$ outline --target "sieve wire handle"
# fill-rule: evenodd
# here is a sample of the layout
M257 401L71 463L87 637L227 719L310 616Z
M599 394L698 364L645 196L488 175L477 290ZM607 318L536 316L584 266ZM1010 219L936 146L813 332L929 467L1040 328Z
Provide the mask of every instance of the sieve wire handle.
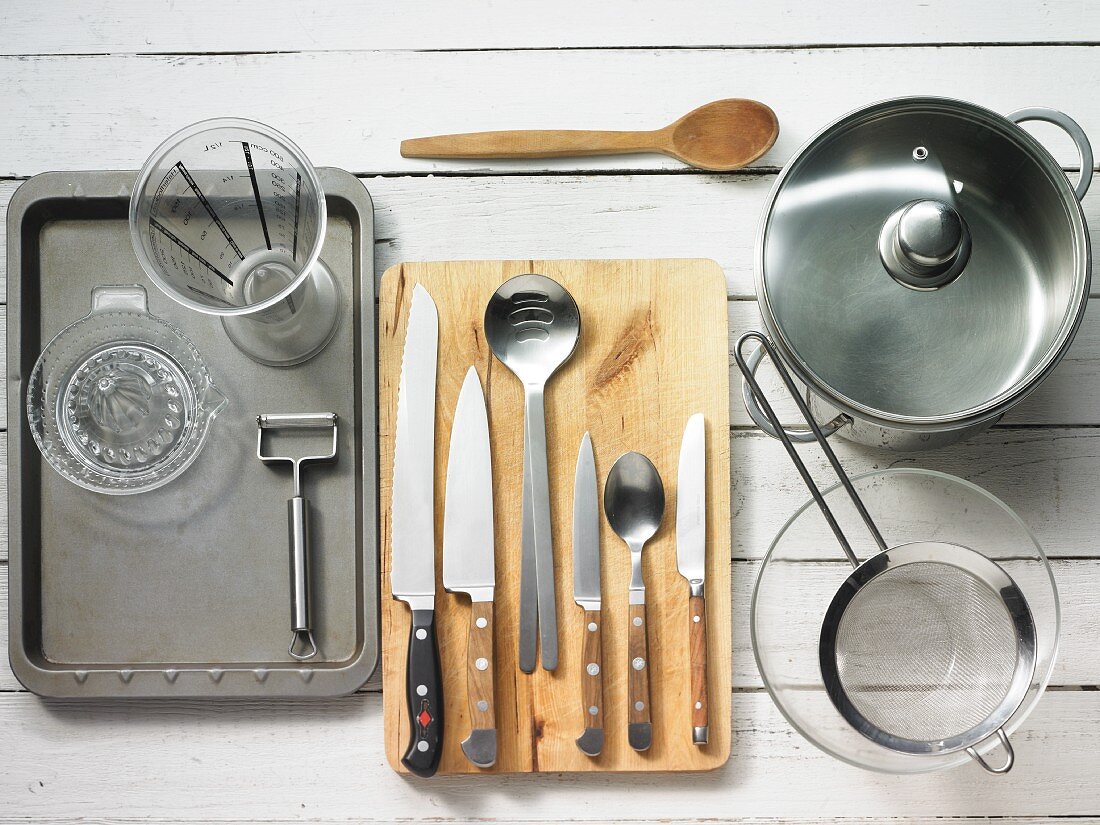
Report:
M1008 773L1014 765L1014 751L1006 734L1002 727L996 730L996 735L999 739L1002 747L1006 752L1006 757L1004 762L1001 766L995 767L991 766L982 755L978 753L975 747L968 747L966 750L967 754L981 766L985 770L990 773L999 775Z
M789 372L766 335L758 331L749 331L740 336L734 351L734 357L755 399L764 412L842 548L850 563L857 568L860 563L832 511L795 448L793 443L760 386L743 353L743 346L750 341L757 341L770 359L852 502L874 539L880 550L887 550L886 543L843 468L804 399L798 391Z

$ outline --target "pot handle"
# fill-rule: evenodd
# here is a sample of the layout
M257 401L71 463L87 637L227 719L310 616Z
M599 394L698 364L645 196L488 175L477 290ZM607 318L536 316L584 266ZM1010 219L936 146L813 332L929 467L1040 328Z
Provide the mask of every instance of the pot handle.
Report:
M996 735L1006 753L1005 761L1000 765L996 767L990 765L982 755L978 753L975 747L969 747L965 750L969 756L979 764L982 768L990 773L1002 775L1008 773L1014 765L1014 751L1002 727L996 730Z
M1079 201L1083 199L1089 188L1093 175L1093 154L1091 146L1083 130L1076 121L1060 111L1043 107L1034 107L1019 110L1008 115L1006 118L1018 125L1027 121L1043 121L1056 125L1065 131L1077 146L1080 157L1080 177L1075 186L1075 194Z
M762 410L746 378L742 376L742 392L744 405L749 416L760 429L773 438L779 439L780 435ZM811 443L817 440L814 434L810 429L798 430L784 428L787 438L796 443ZM758 345L752 349L746 358L746 365L754 374L765 354L764 348ZM825 437L829 437L848 422L843 415L839 415L831 421L819 427Z

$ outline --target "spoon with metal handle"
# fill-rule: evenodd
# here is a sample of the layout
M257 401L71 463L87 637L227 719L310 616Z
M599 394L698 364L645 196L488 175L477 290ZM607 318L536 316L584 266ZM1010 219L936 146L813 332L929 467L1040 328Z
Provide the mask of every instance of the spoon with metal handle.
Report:
M779 130L776 115L769 106L754 100L734 98L711 102L696 109L663 128L649 131L523 130L476 132L409 139L401 142L400 152L404 158L461 158L514 159L646 153L662 153L699 168L714 171L727 171L741 168L758 159L774 144Z
M631 554L632 572L629 590L629 618L628 641L629 670L628 697L628 740L632 748L639 751L647 750L652 742L652 731L648 673L650 668L647 637L645 591L642 564L642 553L645 544L657 531L662 520L665 502L664 489L659 473L649 459L637 452L629 452L620 457L612 468L605 486L604 503L605 514L613 530L628 545Z
M534 671L536 658L536 626L540 635L542 667L554 671L558 662L558 647L553 548L551 528L544 395L546 381L571 357L580 335L580 314L574 299L561 285L543 275L530 274L513 277L498 288L487 305L484 322L486 338L495 356L516 375L525 388L525 437L521 581L519 663L524 673ZM536 587L530 586L533 571Z

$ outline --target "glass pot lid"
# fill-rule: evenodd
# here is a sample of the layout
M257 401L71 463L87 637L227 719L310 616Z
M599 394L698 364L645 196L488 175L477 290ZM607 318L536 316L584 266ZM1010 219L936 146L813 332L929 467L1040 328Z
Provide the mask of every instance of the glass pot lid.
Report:
M756 267L761 308L772 336L799 377L843 410L887 424L915 425L971 421L996 415L1036 385L1055 364L1077 329L1089 290L1089 251L1083 216L1072 186L1048 152L1011 120L972 104L940 98L905 98L876 104L842 118L811 140L781 174L772 193L758 247ZM1092 157L1082 133L1078 145Z

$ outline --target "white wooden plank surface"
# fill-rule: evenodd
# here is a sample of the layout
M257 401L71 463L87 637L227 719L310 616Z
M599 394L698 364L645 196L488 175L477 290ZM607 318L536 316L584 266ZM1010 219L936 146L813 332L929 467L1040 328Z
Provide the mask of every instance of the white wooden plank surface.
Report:
M919 4L884 3L873 0L840 0L828 4L807 0L779 3L715 3L702 0L591 3L584 0L560 0L550 5L536 0L514 0L481 9L475 4L406 0L402 2L339 0L309 4L287 0L271 0L227 3L216 0L189 0L185 3L69 0L49 6L22 3L5 11L3 53L210 52L395 49L449 49L674 46L724 46L880 43L1051 42L1096 41L1100 14L1094 4L1062 0L996 2L992 0L935 0Z
M776 177L770 174L732 175L625 174L611 175L432 177L367 177L362 179L374 202L376 223L376 273L404 260L507 259L536 255L541 258L702 257L717 260L726 274L730 298L755 298L752 256L764 204ZM1100 182L1083 200L1094 248L1100 248ZM23 180L0 180L0 221L6 220L8 202ZM0 288L4 282L6 237L0 232ZM1093 282L1093 295L1100 296L1100 283Z
M295 138L315 163L340 166L356 173L416 171L683 169L677 161L652 155L507 162L406 160L398 152L400 139L424 134L499 128L657 128L707 100L732 96L755 97L774 107L782 128L775 146L755 166L780 166L798 146L837 116L877 99L909 94L939 94L967 99L1004 113L1036 104L1058 108L1078 119L1088 134L1100 135L1100 111L1091 90L1100 85L1100 63L1090 47L965 47L938 48L502 51L444 52L316 52L256 55L0 57L0 95L20 116L0 119L0 175L25 176L41 171L89 168L136 168L166 135L199 119L230 114L264 120ZM1061 163L1075 165L1078 158L1068 139L1051 127L1042 131Z
M1095 586L1100 579L1100 559L1056 560L1053 567L1063 604L1063 629L1059 653L1051 683L1058 688L1100 684L1100 657L1095 656L1096 640L1100 635L1100 590ZM734 561L732 573L732 599L734 614L732 638L733 686L738 690L763 688L752 651L749 632L749 608L752 591L760 566L758 561ZM7 565L0 563L0 662L6 663L0 669L0 705L4 701L3 692L23 689L6 664L8 617L6 608L8 595ZM807 608L797 592L791 594L791 638L815 638L820 629L820 615ZM807 576L812 582L825 575L834 581L836 572L827 565L807 566ZM1009 565L1009 572L1021 582L1020 573L1023 565ZM568 607L562 613L562 621L573 620ZM379 691L378 683L373 683L366 690ZM1028 582L1034 574L1028 572Z
M1100 5L1069 0L997 3L988 0L931 0L923 5L840 0L836 3L591 3L515 1L480 13L467 5L414 0L404 3L165 3L65 0L51 7L9 3L1 12L0 96L10 107L0 126L0 175L25 176L48 169L134 168L168 132L202 117L232 113L267 120L297 138L315 161L364 173L378 213L378 271L399 260L474 257L713 257L725 268L732 298L752 297L751 248L772 174L801 142L835 116L877 98L920 92L960 96L1005 112L1027 105L1060 107L1100 135L1096 47L1022 45L1040 43L1100 43ZM657 778L557 776L417 782L395 778L381 754L381 698L375 693L321 703L44 703L20 691L9 670L0 666L0 821L331 821L387 820L606 821L857 817L913 823L937 817L1008 817L1008 822L1100 814L1097 691L1060 689L1048 695L1018 737L1020 765L1007 782L986 777L973 767L930 778L881 777L850 769L817 752L784 723L761 688L747 639L748 600L762 552L784 519L806 497L777 443L753 431L733 398L734 635L734 759L716 774ZM965 445L932 454L904 456L838 444L849 470L922 465L973 478L1018 509L1053 554L1064 607L1063 647L1053 682L1064 688L1099 684L1100 551L1094 550L1100 451L1100 326L1091 307L1077 342L1056 374L997 428ZM775 148L747 175L682 174L676 162L648 156L500 164L405 161L396 152L400 138L433 132L526 126L640 128L653 127L708 99L733 95L758 97L776 107L784 130ZM731 335L759 321L753 300L730 301ZM1051 129L1037 132L1067 168L1077 163L1068 141ZM792 633L815 623L792 595ZM1088 220L1100 228L1100 194L1084 203ZM17 183L0 179L0 218ZM6 564L0 560L0 613L6 614ZM828 479L821 457L807 451L815 476ZM0 520L0 559L6 558L6 512ZM6 466L6 437L0 435L0 471Z
M382 746L382 702L379 694L361 694L335 701L287 704L166 702L92 704L41 702L26 694L8 694L0 704L0 728L14 757L0 774L0 800L11 800L9 809L39 820L81 816L111 819L171 816L182 821L294 819L377 821L407 820L507 822L725 820L737 817L813 818L874 816L876 821L902 816L1086 815L1095 810L1100 759L1095 748L1095 731L1100 724L1100 692L1053 691L1015 738L1019 766L1007 779L986 776L974 765L946 773L914 777L877 775L846 766L816 750L791 730L764 693L735 693L733 705L734 756L723 768L710 773L653 775L643 782L633 775L591 774L441 777L426 781L396 776L386 764Z
M929 453L901 455L872 450L838 441L835 449L851 474L890 467L919 467L950 473L979 484L1011 506L1036 534L1049 555L1061 559L1097 557L1095 518L1096 500L1096 479L1100 477L1100 429L1091 427L1079 429L1023 429L997 428L954 448ZM736 433L731 440L733 537L732 557L736 559L761 559L784 521L809 498L778 442L757 433ZM833 481L825 459L812 449L803 452L811 471L824 485ZM0 466L6 466L6 437L0 436ZM7 518L4 514L0 536L4 540L3 559L6 555ZM1096 590L1100 594L1100 577L1095 578ZM6 495L6 481L0 491Z

